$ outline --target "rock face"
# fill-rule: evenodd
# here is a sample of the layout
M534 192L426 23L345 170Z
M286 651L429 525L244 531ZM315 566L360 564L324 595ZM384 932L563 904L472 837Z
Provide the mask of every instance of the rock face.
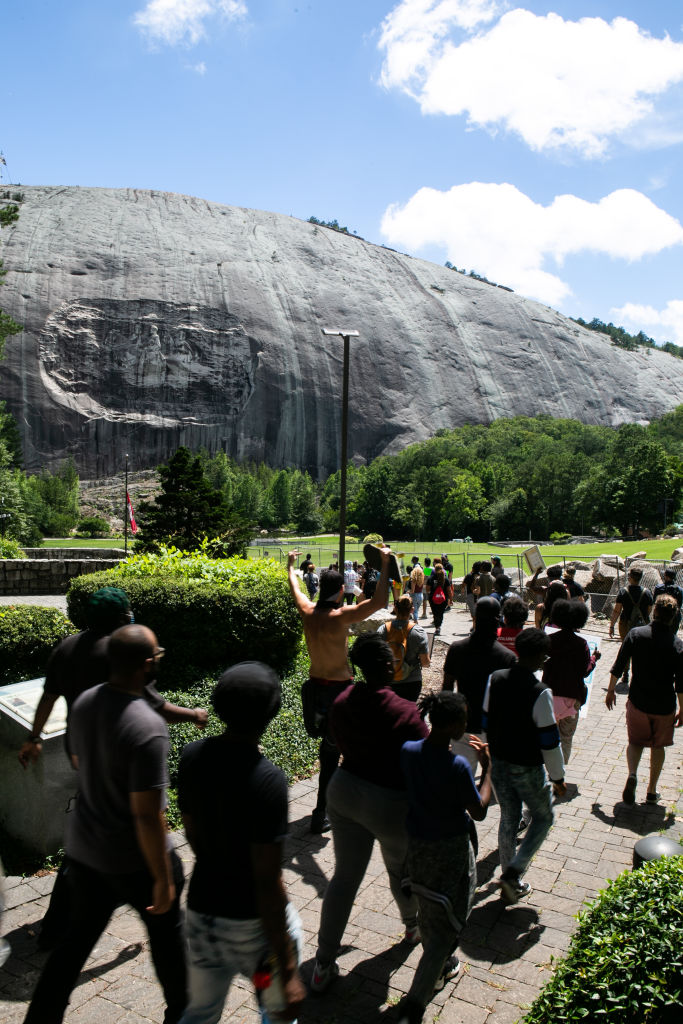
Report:
M360 330L351 347L349 453L357 462L395 451L442 428L520 414L544 413L595 423L645 422L675 406L683 391L683 362L658 351L627 353L546 307L436 265L321 227L279 215L218 205L190 197L130 189L26 187L18 223L0 233L7 276L0 303L26 330L8 341L0 373L0 389L23 431L26 466L34 470L72 454L83 475L104 477L120 469L126 451L135 469L156 465L181 444L225 451L232 456L306 468L318 477L338 468L340 455L342 344L337 338L323 338L321 328Z

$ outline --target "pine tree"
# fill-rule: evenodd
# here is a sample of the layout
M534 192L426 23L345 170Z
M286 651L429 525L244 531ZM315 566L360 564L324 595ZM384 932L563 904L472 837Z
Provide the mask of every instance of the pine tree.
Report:
M250 524L231 513L223 494L211 486L202 469L201 458L193 456L187 447L180 447L165 466L158 467L162 491L153 502L141 502L138 509L141 546L152 547L160 543L172 544L182 549L195 549L204 538L221 539L220 554L224 555L242 553L254 532Z

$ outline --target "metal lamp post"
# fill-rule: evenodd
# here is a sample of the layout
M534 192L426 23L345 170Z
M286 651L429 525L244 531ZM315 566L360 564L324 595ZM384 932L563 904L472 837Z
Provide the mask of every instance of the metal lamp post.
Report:
M343 573L345 554L346 515L346 487L347 465L348 416L349 349L349 338L354 337L359 337L359 332L356 330L322 329L323 335L343 338L343 370L342 403L341 450L340 522L339 557L339 571Z

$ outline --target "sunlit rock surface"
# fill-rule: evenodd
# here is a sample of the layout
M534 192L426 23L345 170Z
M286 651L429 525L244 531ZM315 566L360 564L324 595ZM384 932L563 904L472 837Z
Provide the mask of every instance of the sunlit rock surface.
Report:
M520 414L574 417L588 423L645 422L675 406L683 393L683 362L660 352L626 352L546 307L439 266L285 216L215 204L187 196L131 189L25 187L19 222L0 234L7 275L0 305L26 327L22 334L8 340L0 373L0 392L20 421L27 467L33 469L72 454L83 474L102 477L120 468L126 451L136 469L157 464L181 444L225 451L232 456L306 468L318 477L339 467L342 349L340 340L322 337L321 327L355 329L362 335L351 343L349 454L358 461L393 452L442 428Z

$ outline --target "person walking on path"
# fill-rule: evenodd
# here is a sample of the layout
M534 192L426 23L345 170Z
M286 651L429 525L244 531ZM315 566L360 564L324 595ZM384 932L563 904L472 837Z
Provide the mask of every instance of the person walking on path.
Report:
M417 556L413 556L412 561L412 569L410 575L410 595L412 599L414 623L418 622L419 611L423 602L425 583L425 577L424 572Z
M391 685L396 694L415 703L420 695L422 688L422 668L428 668L430 664L429 649L427 635L421 627L411 620L412 601L410 595L406 594L400 597L394 606L395 619L380 626L376 634L387 641L392 650L394 658L394 680Z
M445 571L440 561L435 560L432 572L428 579L428 598L435 628L435 635L440 635L442 623L448 600L448 583Z
M35 712L31 738L21 746L18 757L25 770L37 762L42 752L42 732L59 697L64 697L67 704L67 727L72 706L81 693L106 681L109 675L108 647L110 634L118 628L131 622L132 614L128 595L120 588L106 587L97 590L91 595L86 608L87 630L66 637L55 646L48 660L43 691ZM63 861L56 876L37 942L38 948L43 951L51 950L62 940L68 922L69 892L65 876L67 864ZM207 709L179 707L165 700L157 690L153 678L146 683L143 695L149 706L168 722L188 722L204 730L208 720ZM64 743L69 757L68 727Z
M334 842L335 868L323 900L315 965L311 983L312 992L323 992L339 972L336 958L355 898L368 866L375 840L379 842L392 893L405 926L405 940L413 944L419 941L416 896L406 896L401 885L408 841L405 823L408 807L406 788L400 764L401 748L406 741L426 738L428 731L414 704L399 697L392 691L393 657L389 645L374 633L358 637L351 651L351 662L362 671L364 680L346 688L335 701L330 712L330 728L344 760L328 786L328 810Z
M521 880L532 858L542 844L553 822L552 796L565 796L564 767L559 732L553 711L552 693L533 674L544 665L550 649L550 638L540 630L533 628L522 631L515 640L519 662L511 668L494 672L489 679L484 700L483 729L487 735L492 763L492 785L500 806L499 851L502 872L500 883L504 899L511 905L532 891L529 883ZM530 825L519 847L515 850L523 803L530 811Z
M423 592L422 613L421 618L426 620L427 614L429 584L428 582L433 570L431 559L428 555L424 559L423 571L425 579Z
M669 594L656 598L652 623L632 629L625 638L612 668L605 700L608 709L612 710L616 704L616 684L630 661L632 668L632 675L626 707L626 720L628 743L626 751L628 774L622 797L623 801L631 806L635 801L638 769L644 748L650 747L650 769L646 803L655 804L661 799L656 787L664 764L666 747L674 744L674 728L683 725L683 641L672 633L671 625L677 613L677 602Z
M461 586L461 592L465 598L465 602L473 622L474 622L476 599L475 591L476 581L479 573L481 562L475 561L463 579Z
M306 572L303 576L303 580L306 586L310 600L313 601L318 591L319 585L319 577L315 570L315 564L309 561Z
M351 560L345 560L344 565L343 583L344 591L344 601L348 606L354 603L358 581L358 575L354 568Z
M517 656L497 642L499 606L497 601L491 597L479 598L476 606L474 628L470 635L463 639L454 641L449 647L443 667L443 689L451 691L455 688L466 697L468 710L467 733L483 740L482 709L487 681L492 672L513 666L516 662ZM474 748L464 739L452 745L453 752L461 755L467 760L473 773L477 767L477 758Z
M87 690L74 702L69 723L69 745L78 764L79 790L74 811L68 815L65 843L70 902L69 923L64 938L48 957L23 1024L60 1024L82 968L116 908L127 903L137 911L147 928L154 965L166 999L164 1024L177 1024L186 1005L186 973L180 901L183 878L181 863L171 846L164 813L169 741L166 723L144 700L144 687L155 675L160 650L154 632L139 625L127 625L113 632L108 644L109 682Z
M614 638L614 627L616 622L620 638L623 642L631 628L647 624L650 620L651 611L654 599L650 591L641 586L643 571L638 568L630 568L628 576L628 585L618 591L610 619L608 634L610 638ZM628 662L624 670L623 682L628 685Z
M448 586L447 595L448 600L447 601L446 610L450 610L452 606L453 592L452 586L453 574L453 566L447 554L444 553L441 558L441 562L444 572L446 573Z
M503 617L503 625L497 629L497 640L503 647L512 652L516 659L515 639L522 630L528 618L529 612L528 607L520 597L513 595L506 600L502 613Z
M232 980L238 972L251 979L267 964L272 977L268 998L269 1009L278 1011L278 1019L294 1019L306 993L298 971L301 925L297 913L288 901L282 877L283 846L288 830L288 786L285 774L261 754L258 745L262 734L281 707L281 682L271 668L258 662L241 662L223 673L212 694L212 705L226 728L223 734L187 744L182 753L178 777L178 800L188 840L197 858L189 887L186 929L189 947L189 1001L180 1024L218 1024Z
M427 739L405 742L401 755L401 763L408 790L409 809L407 823L409 841L406 871L411 889L417 896L423 953L408 992L398 1009L399 1024L420 1024L429 1001L460 968L454 952L472 905L477 879L475 856L470 837L470 820L482 821L485 817L491 797L490 762L487 745L476 739L471 740L484 776L478 792L469 766L464 759L451 753L449 744L462 738L467 723L467 704L463 695L443 691L422 696L419 705L421 715L429 715L431 730Z
M543 683L552 691L554 712L559 731L565 768L570 758L574 734L578 723L578 714L587 697L587 689L584 679L592 673L601 652L595 651L592 655L585 639L577 634L585 625L589 616L589 610L584 602L573 599L569 600L559 600L555 603L553 611L554 622L559 628L550 635L550 656L543 669Z
M327 716L334 699L354 679L348 658L348 640L349 626L365 619L376 611L386 606L388 589L389 556L384 548L381 553L382 568L380 578L373 596L359 605L343 605L344 581L340 573L334 570L323 571L320 575L320 586L317 603L303 595L295 569L296 552L290 552L288 578L291 593L302 620L304 635L310 660L309 681L311 716L304 715L308 733L321 737L319 752L320 768L317 802L312 816L311 831L319 835L330 827L326 815L326 794L327 786L338 764L339 752L327 729Z
M654 599L660 596L667 595L673 597L676 601L678 609L678 613L674 618L671 624L672 632L677 633L681 620L681 608L683 604L683 589L676 584L676 572L674 568L669 567L663 570L663 582L655 586L653 593Z

